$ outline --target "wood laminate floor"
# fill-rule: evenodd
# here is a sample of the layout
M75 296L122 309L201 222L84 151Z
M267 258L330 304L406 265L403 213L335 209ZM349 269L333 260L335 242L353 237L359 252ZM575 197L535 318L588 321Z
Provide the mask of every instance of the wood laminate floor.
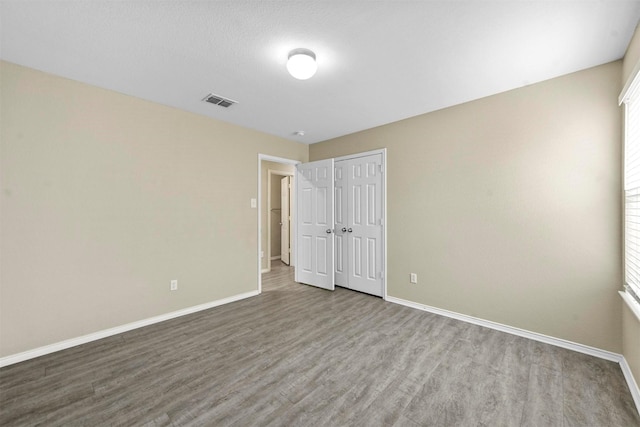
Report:
M343 289L331 292L293 283L291 269L276 262L273 271L263 277L263 293L259 296L140 329L0 369L0 425L93 426L107 425L138 426L422 426L640 426L640 419L618 364L526 339L390 303L374 297Z

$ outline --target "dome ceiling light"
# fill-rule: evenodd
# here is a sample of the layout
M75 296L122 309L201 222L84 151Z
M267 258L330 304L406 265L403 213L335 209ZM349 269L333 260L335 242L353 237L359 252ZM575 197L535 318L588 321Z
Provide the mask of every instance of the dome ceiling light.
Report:
M302 48L291 50L289 53L287 64L287 71L295 78L301 80L305 80L310 78L316 73L317 69L316 57L314 52L308 49Z

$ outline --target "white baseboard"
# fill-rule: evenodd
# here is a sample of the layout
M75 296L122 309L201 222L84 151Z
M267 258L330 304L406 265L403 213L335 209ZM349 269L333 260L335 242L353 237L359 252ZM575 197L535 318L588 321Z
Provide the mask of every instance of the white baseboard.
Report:
M640 389L626 360L623 356L620 365L623 373L637 408L640 413Z
M622 355L593 347L553 337L490 321L446 310L409 301L394 297L388 296L387 301L407 306L451 318L497 330L530 339L564 348L597 357L603 359L619 363L622 359Z
M622 371L631 393L638 411L640 412L640 390L635 380L632 372L626 360L623 355L566 340L545 335L474 317L430 306L425 305L394 297L387 296L386 301L429 312L462 321L493 329L552 345L582 353L603 359L619 363Z
M274 260L280 260L281 258L281 256L273 256L269 259Z
M261 274L267 273L271 271L271 269L269 268L264 268L266 269L261 269Z
M12 355L0 358L0 368L41 356L87 343L142 327L168 320L211 308L255 296L259 294L257 290L236 295L207 303L191 307L134 322L63 341L34 349Z

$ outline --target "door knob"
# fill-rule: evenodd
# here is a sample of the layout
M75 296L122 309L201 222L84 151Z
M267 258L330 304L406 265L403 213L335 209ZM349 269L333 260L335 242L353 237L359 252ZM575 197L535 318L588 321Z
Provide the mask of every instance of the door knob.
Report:
M333 231L331 229L327 229L326 232L328 234L329 234Z
M342 232L346 232L347 230L344 226L341 230Z
M352 228L349 228L347 231L350 233L353 231Z

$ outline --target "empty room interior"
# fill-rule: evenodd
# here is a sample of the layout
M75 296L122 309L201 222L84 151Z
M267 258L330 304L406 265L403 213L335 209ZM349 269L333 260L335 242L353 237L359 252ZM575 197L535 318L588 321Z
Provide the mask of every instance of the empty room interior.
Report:
M256 1L0 1L0 424L5 426L128 425L163 426L227 425L346 426L640 426L640 161L640 1Z

